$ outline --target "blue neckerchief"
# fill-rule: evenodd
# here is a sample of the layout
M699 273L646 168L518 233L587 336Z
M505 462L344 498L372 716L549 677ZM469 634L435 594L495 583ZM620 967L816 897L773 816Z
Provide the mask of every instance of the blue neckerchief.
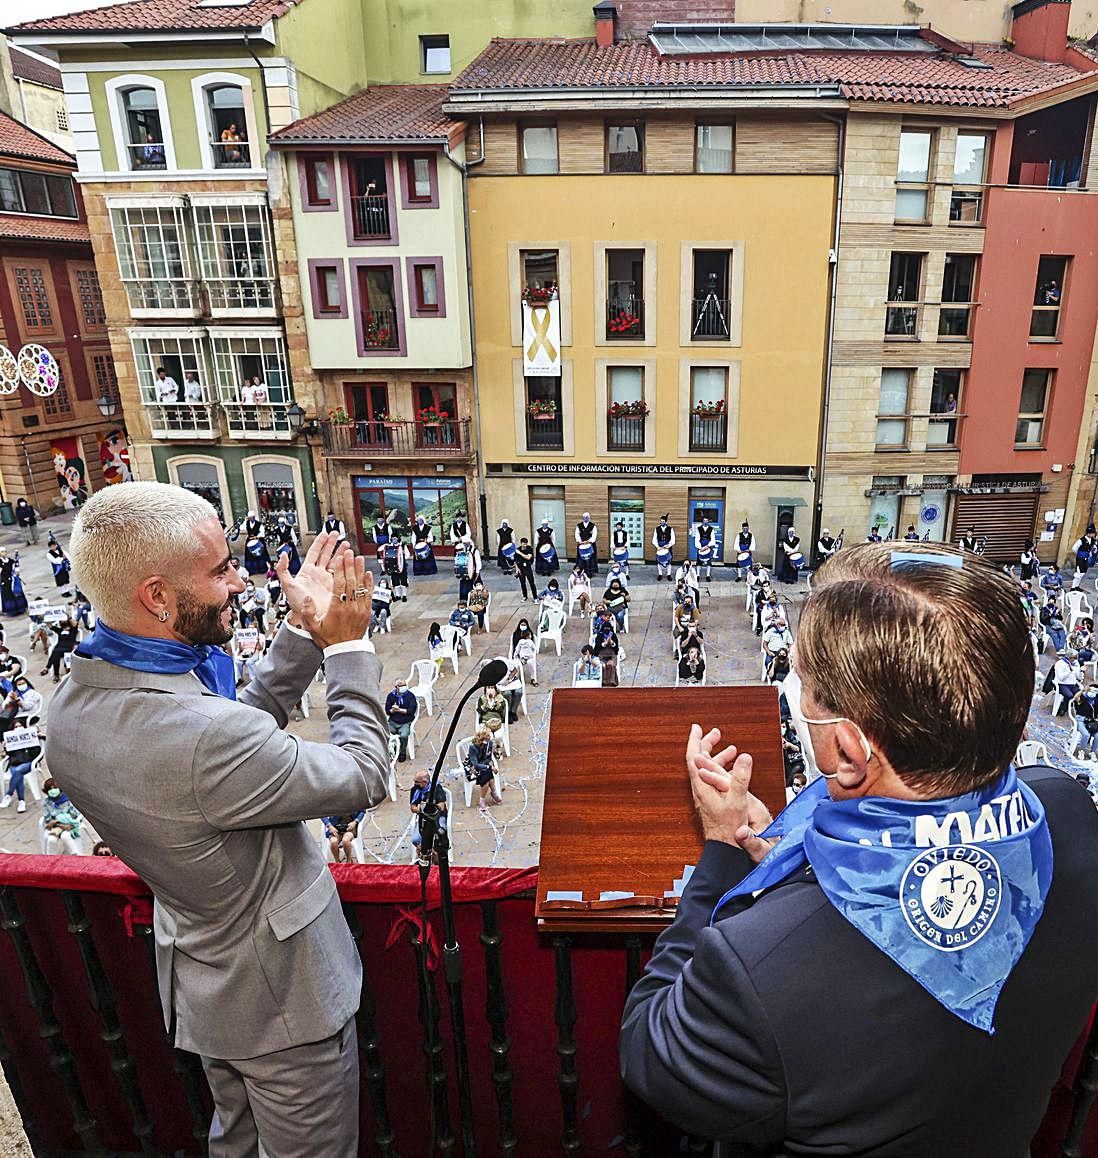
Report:
M763 835L782 838L763 861L715 905L710 924L727 900L769 888L810 864L823 891L841 915L951 1012L975 1027L993 1034L993 1015L1001 989L1021 956L1041 916L1054 871L1052 844L1042 803L1010 766L996 782L976 792L935 801L911 801L880 797L832 802L822 778L798 794Z
M207 689L227 699L236 700L235 671L232 657L220 648L207 645L194 646L175 641L129 635L113 630L100 620L91 634L84 639L76 650L77 655L84 658L95 658L132 670L163 674L183 674L192 671Z

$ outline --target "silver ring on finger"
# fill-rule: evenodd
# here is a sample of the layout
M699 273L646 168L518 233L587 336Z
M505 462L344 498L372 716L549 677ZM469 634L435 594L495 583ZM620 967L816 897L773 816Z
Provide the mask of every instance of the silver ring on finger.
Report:
M348 599L348 595L344 592L340 593L338 597L340 602L346 602Z

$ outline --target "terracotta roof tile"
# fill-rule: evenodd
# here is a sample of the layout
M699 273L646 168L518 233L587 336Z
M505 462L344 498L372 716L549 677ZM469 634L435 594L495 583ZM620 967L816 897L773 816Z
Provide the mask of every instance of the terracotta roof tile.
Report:
M0 238L16 240L71 242L90 244L90 236L87 223L66 219L6 214L0 213Z
M446 85L393 85L370 87L325 110L300 120L273 134L270 139L272 144L303 142L418 141L429 140L446 141L454 123L441 112L448 93Z
M0 157L22 157L31 159L58 163L70 169L75 169L75 162L72 156L48 140L13 118L0 112Z
M13 75L30 83L59 90L62 88L61 70L53 63L45 60L35 54L28 53L14 46L9 46Z
M197 0L131 0L127 2L26 22L7 30L10 34L38 33L174 31L249 30L258 29L269 20L282 15L294 5L288 0L247 0L232 6L210 5L204 6Z
M496 40L453 82L450 99L460 103L463 92L480 90L525 90L543 88L605 89L650 87L832 85L849 99L981 107L1004 107L1021 98L1077 80L1089 74L1070 65L1037 61L995 46L974 46L972 55L987 64L988 68L970 67L948 54L869 52L798 52L746 55L660 56L647 41L627 41L600 49L593 40Z

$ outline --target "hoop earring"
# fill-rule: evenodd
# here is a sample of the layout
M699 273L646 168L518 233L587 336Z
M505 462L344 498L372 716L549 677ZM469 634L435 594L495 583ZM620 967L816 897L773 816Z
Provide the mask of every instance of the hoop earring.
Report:
M163 623L167 621L169 617L169 613L166 609L157 616L159 622Z

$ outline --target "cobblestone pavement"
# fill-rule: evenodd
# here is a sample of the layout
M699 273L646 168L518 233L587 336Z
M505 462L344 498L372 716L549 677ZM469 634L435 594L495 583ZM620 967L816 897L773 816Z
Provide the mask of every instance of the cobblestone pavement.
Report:
M561 656L546 642L539 658L539 687L527 686L528 713L511 728L511 755L500 762L507 784L503 803L483 816L474 805L466 809L453 750L447 760L445 782L454 795L453 854L455 864L519 867L537 864L552 688L570 685L571 667L587 637L587 622L574 616L567 624ZM458 676L447 663L435 688L434 716L419 712L414 760L398 766L398 799L385 801L368 815L362 829L369 862L406 863L411 859L411 819L406 798L415 768L432 766L454 706L469 686L482 662L507 652L511 634L522 615L533 619L536 607L521 600L515 582L489 563L484 578L493 595L489 631L471 636L472 656L461 653ZM656 582L654 567L633 567L631 584L630 633L621 637L626 658L619 665L620 682L626 686L672 685L675 671L671 648L671 584ZM754 683L760 678L759 644L748 624L744 607L745 589L725 572L716 572L714 581L703 588L702 607L710 684L723 685ZM445 622L456 603L456 582L444 561L437 576L413 580L408 603L396 605L393 633L374 637L383 665L383 696L397 675L408 676L413 660L427 657L426 636L431 621ZM45 553L45 529L38 546L24 547L17 528L0 528L0 543L22 549L22 573L28 597L53 594L54 588ZM1071 770L1098 769L1098 764L1071 760L1064 749L1069 730L1049 717L1047 701L1037 696L1031 716L1031 737L1046 740L1052 762ZM13 807L0 812L0 850L19 852L39 852L38 805L29 800L27 812L18 816ZM290 724L292 732L313 740L327 740L324 685L317 681L310 688L310 717ZM26 655L26 617L5 623L8 643L16 653ZM54 689L49 677L37 676L44 661L37 655L28 658L32 678L48 704ZM470 702L456 732L456 740L472 734L475 713ZM795 629L803 588L784 591ZM71 515L47 522L64 545L67 541ZM312 823L319 839L320 824Z

